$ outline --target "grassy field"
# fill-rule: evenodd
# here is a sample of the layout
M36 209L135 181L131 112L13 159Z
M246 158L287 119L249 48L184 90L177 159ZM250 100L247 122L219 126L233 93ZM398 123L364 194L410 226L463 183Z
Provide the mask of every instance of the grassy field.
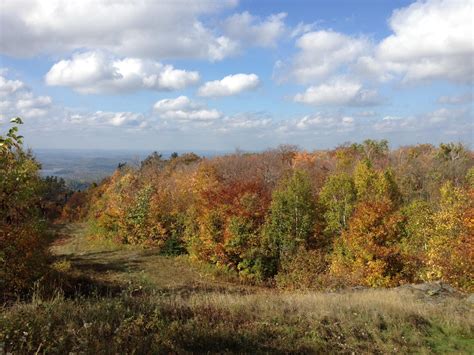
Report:
M71 225L63 228L64 238L59 239L52 248L57 260L55 266L65 278L61 288L67 290L45 298L39 291L32 301L3 307L0 336L7 353L85 353L89 354L158 353L243 353L437 353L474 354L474 312L471 304L458 297L445 297L428 301L408 289L378 290L357 290L333 293L291 293L233 283L214 276L191 264L186 257L165 257L155 251L119 246L111 242L90 241L82 225Z

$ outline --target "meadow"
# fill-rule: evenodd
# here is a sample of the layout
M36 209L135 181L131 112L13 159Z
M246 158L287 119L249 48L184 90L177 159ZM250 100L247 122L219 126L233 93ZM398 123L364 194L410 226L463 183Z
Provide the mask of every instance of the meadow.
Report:
M42 353L75 353L98 354L135 353L330 353L446 353L469 354L474 350L474 315L471 304L458 294L431 296L408 289L357 289L334 292L285 291L239 284L224 275L216 275L182 257L162 256L158 250L146 250L89 239L85 224L61 226L62 239L56 240L51 249L55 258L55 269L61 282L53 293L45 293L39 283L31 301L19 302L2 309L0 336L6 351L17 354Z

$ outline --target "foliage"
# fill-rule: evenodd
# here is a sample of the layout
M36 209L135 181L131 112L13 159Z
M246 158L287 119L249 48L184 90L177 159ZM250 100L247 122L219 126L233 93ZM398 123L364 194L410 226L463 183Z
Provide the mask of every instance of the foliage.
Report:
M398 213L394 213L392 204L387 199L378 201L363 201L358 204L350 221L348 230L343 232L341 236L336 242L331 268L331 272L337 276L347 276L353 283L375 287L396 285L400 280L400 274L403 267L399 244L401 218Z
M431 230L434 220L433 209L428 202L421 200L413 200L412 202L401 209L401 213L404 217L403 234L400 244L401 251L404 259L404 272L403 270L404 279L411 282L425 280L428 246L431 236Z
M324 217L327 224L326 231L333 235L340 233L347 228L348 222L353 210L356 200L356 191L354 182L351 176L345 173L338 173L340 174L331 175L326 182L321 191L319 197L321 203L325 209Z
M304 248L300 248L294 255L292 258L286 258L282 261L281 270L275 277L277 286L281 288L293 290L299 289L303 290L308 289L322 289L325 285L324 275L327 270L328 266L325 253L320 250L307 250Z
M45 230L45 222L42 218L41 207L41 198L42 182L38 174L39 166L30 153L23 150L22 145L22 136L18 135L18 125L23 123L19 117L10 121L14 124L4 136L0 136L0 275L2 294L3 299L10 297L15 293L22 293L31 288L33 282L39 278L46 270L47 248L47 240Z
M283 287L292 287L298 283L315 286L340 284L343 279L348 283L375 286L392 286L400 283L433 280L443 280L469 290L472 270L465 261L472 257L472 210L471 201L474 158L471 151L459 144L442 144L438 148L426 144L404 147L391 151L387 141L367 140L361 143L343 145L333 150L312 152L300 151L295 146L283 146L260 153L241 153L205 159L194 154L172 155L168 160L155 151L137 168L125 165L100 184L70 197L63 211L64 218L88 218L97 236L149 248L157 248L166 254L188 253L192 260L205 263L238 275L247 282L276 282ZM313 273L304 265L313 265L317 271Z
M300 247L306 245L313 236L314 232L316 218L315 214L316 212L313 194L310 182L308 176L304 172L296 170L290 178L283 183L273 194L268 218L266 223L265 230L266 241L271 252L271 256L276 260L276 265L286 258L291 258Z
M48 176L42 179L41 190L41 209L43 213L43 216L49 220L55 220L61 217L64 208L68 200L72 193L66 186L66 183L64 179L53 176Z
M427 261L428 273L427 278L431 280L444 279L457 286L472 290L474 289L474 267L472 262L474 255L474 225L473 221L474 209L473 190L468 191L455 187L451 182L447 182L442 187L440 192L441 196L439 206L433 217L433 221L430 232L430 238L427 248Z

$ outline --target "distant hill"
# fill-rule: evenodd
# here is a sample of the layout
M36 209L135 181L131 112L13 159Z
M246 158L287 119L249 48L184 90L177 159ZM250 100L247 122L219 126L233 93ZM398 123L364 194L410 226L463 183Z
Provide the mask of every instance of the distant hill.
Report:
M63 178L67 181L77 183L77 182L90 183L99 181L112 173L117 167L119 163L126 163L130 165L139 165L140 162L153 151L145 150L93 150L86 149L82 150L64 149L35 149L33 153L42 166L41 173L44 176L57 176ZM224 152L202 151L194 152L199 155L208 157L223 153ZM158 151L165 158L169 157L174 151ZM179 154L185 153L178 151Z

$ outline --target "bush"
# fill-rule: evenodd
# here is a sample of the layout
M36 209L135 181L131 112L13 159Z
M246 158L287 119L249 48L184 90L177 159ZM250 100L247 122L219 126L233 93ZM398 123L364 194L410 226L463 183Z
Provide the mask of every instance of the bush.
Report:
M14 125L5 136L0 136L0 268L0 275L2 294L3 298L7 298L22 294L31 289L32 283L40 277L45 270L48 253L47 248L47 241L45 229L45 221L41 219L41 211L40 207L42 183L38 173L39 165L33 158L29 152L25 152L22 147L22 137L17 135L18 129L17 125L23 122L19 118L11 120Z
M323 275L327 270L328 265L325 253L318 250L306 250L302 247L293 257L282 261L281 270L275 277L276 283L279 288L289 289L293 290L298 289L320 289L324 287L325 280Z

